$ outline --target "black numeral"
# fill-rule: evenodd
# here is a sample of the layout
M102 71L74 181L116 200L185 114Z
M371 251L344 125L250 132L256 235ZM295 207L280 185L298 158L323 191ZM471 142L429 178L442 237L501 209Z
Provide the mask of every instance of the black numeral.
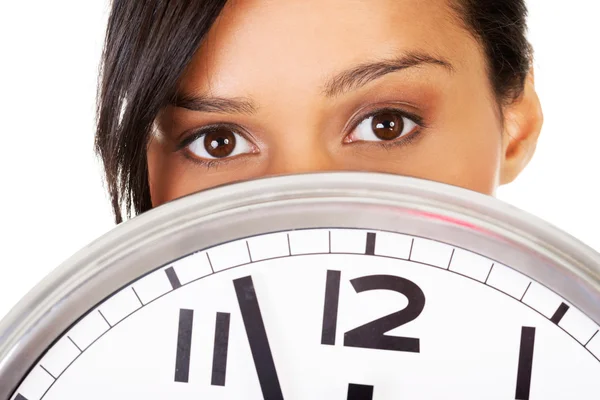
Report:
M327 273L325 295L321 343L325 345L335 345L335 341L337 321L338 307L339 298L340 278L341 274L340 271L333 271L329 270Z
M230 315L229 313L221 313L217 312L216 319L213 355L212 375L211 384L217 386L225 386L225 382L227 361L227 357L229 337Z
M520 345L519 358L517 374L517 378L515 398L517 400L529 400L531 380L535 337L535 327L522 327Z
M188 382L189 374L190 358L192 334L194 311L187 309L180 309L179 318L177 342L176 355L175 372L175 376L174 380L177 382Z
M193 330L194 311L189 309L180 309L179 317L176 352L175 373L174 382L181 382L185 383L189 382L189 373L191 357L192 336ZM225 382L229 336L230 313L217 313L216 317L211 384L218 386L224 386Z
M420 342L418 338L398 337L385 335L386 332L401 326L417 318L424 309L425 301L425 296L419 287L411 281L400 277L387 275L372 275L358 278L350 281L357 293L373 290L391 290L405 295L409 301L407 307L401 310L365 324L345 333L344 346L412 352L420 352Z
M236 296L259 381L265 400L279 400L283 397L277 373L253 281L251 276L232 280ZM230 313L217 312L216 315L212 367L211 386L225 386L230 326L231 317ZM194 310L181 309L179 313L175 369L175 381L188 383L189 378ZM178 279L173 268L167 269L167 274L173 286L177 286Z
M404 278L390 275L372 275L354 279L350 281L357 293L374 290L391 290L406 295L409 304L403 309L362 325L345 333L344 338L344 346L410 352L420 352L420 340L416 338L389 336L384 333L406 324L417 318L423 310L425 305L425 296L421 289L413 282ZM327 271L322 336L322 344L335 344L335 337L339 297L340 271Z
M374 387L369 385L352 384L352 383L348 385L347 400L372 400L373 396Z

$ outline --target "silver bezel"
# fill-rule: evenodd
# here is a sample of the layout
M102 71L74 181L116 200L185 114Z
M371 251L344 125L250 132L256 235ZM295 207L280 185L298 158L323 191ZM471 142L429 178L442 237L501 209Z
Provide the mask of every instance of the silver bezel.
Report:
M453 186L411 178L375 173L339 172L272 177L223 186L182 198L150 211L119 226L73 256L34 288L0 323L0 399L8 399L28 371L52 343L79 318L120 288L149 272L184 256L226 242L263 233L310 228L363 228L390 231L429 238L474 251L517 270L551 289L600 324L600 255L574 238L543 221L496 199Z

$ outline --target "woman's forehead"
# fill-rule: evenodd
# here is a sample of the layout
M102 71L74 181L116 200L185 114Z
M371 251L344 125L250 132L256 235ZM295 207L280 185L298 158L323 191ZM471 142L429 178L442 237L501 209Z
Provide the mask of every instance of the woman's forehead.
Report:
M210 31L180 82L182 91L209 92L224 96L238 96L245 89L251 93L258 86L263 93L272 90L279 91L282 85L297 86L292 90L317 90L327 77L354 65L390 59L415 52L436 58L452 60L455 68L478 51L476 43L462 27L446 0L244 0L229 2Z

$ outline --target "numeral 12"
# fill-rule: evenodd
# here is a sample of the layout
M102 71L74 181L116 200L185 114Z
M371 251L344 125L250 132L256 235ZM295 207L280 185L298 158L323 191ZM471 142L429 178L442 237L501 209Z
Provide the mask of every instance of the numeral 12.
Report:
M425 304L425 296L421 289L414 282L401 277L389 275L370 275L353 279L350 282L357 293L374 290L391 290L405 295L409 301L406 308L372 321L346 332L344 336L344 346L374 349L420 353L420 340L416 338L391 336L385 335L386 332L415 320L423 311ZM341 273L340 271L328 270L326 280L321 344L328 345L335 345Z

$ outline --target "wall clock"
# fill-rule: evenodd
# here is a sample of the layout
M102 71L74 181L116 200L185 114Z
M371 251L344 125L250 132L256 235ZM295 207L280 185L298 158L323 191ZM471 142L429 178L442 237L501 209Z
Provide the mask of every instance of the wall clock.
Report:
M260 179L223 186L182 198L124 223L78 253L51 274L20 302L0 324L0 400L201 399L348 399L375 400L402 399L599 399L600 391L600 256L573 238L542 221L497 200L454 187L416 179L372 173L322 173Z

